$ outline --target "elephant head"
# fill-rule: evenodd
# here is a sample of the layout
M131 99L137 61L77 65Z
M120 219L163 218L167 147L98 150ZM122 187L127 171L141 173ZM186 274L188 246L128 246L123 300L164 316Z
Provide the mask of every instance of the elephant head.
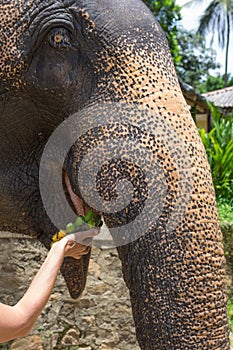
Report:
M181 91L164 34L152 14L140 0L46 0L1 0L1 30L0 131L1 135L0 152L1 165L0 174L1 202L0 229L35 235L49 249L52 235L70 218L70 206L76 214L83 214L89 207L103 215L117 246L126 283L129 288L138 341L142 349L229 349L225 283L225 261L212 181L204 150ZM79 296L85 285L89 256L79 261L65 259L62 270L72 297Z

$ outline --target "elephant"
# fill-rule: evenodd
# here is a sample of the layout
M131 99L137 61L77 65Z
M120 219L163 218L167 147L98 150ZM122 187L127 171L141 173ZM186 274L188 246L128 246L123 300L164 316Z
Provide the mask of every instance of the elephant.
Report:
M138 343L142 349L230 349L227 309L225 262L215 197L209 165L195 125L181 91L165 35L153 15L141 0L1 0L1 18L0 127L1 132L0 155L1 162L0 177L0 230L21 233L36 237L49 249L52 237L63 224L90 209L103 216L117 248L125 282L129 290ZM78 298L85 287L90 254L79 260L65 258L61 271L72 297Z

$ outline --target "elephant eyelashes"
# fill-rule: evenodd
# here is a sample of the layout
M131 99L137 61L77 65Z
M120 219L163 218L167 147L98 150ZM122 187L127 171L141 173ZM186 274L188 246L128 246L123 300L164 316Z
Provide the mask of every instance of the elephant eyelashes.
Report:
M48 35L48 41L51 46L56 49L60 49L69 48L71 47L71 39L70 34L68 30L64 28L55 28L51 30Z

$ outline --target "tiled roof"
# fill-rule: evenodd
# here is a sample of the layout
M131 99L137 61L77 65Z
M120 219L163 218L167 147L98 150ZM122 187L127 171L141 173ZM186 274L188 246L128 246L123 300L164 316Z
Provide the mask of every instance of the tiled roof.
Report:
M230 87L229 87L202 94L206 99L214 103L215 106L225 108L233 108L233 86L232 86Z

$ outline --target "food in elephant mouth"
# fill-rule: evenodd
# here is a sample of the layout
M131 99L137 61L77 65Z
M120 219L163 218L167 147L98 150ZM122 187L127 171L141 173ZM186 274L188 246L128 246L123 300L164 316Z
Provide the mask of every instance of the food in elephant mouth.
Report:
M67 191L68 197L72 204L76 214L77 214L77 218L75 222L67 224L65 229L60 231L53 236L52 240L55 242L59 240L67 234L82 230L87 230L93 227L101 227L102 225L101 217L98 213L94 213L89 206L86 205L80 197L73 192L67 173L63 174L64 179L65 191Z
M83 201L80 197L73 192L69 178L67 174L67 173L64 172L63 177L65 188L67 191L68 196L72 203L75 210L75 212L77 215L78 216L85 216L90 209Z
M53 244L59 241L67 235L73 233L88 230L94 227L101 227L102 225L101 217L90 210L89 210L85 216L78 216L74 223L69 223L66 225L66 229L62 230L53 235L51 245L50 244L51 248ZM87 238L81 243L88 245L92 244L92 240L91 238Z

